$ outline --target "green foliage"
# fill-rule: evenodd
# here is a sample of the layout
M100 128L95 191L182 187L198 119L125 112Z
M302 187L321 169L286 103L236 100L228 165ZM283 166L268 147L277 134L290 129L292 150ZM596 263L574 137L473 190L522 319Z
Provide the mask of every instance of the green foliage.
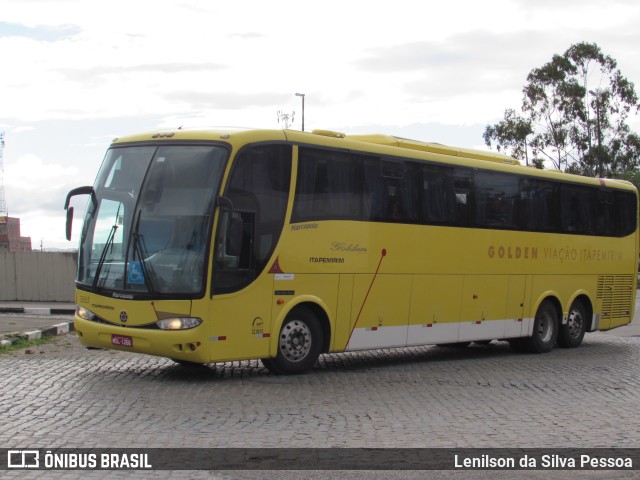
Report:
M638 113L640 107L634 85L621 74L614 59L604 54L596 44L583 42L571 46L564 54L553 56L550 62L529 72L525 86L521 114L512 109L505 110L504 119L494 125L487 125L484 135L485 143L491 148L494 144L499 151L505 150L526 164L541 168L545 164L551 164L556 169L590 176L615 177L638 168L640 160L640 138L637 133L631 131L627 123L629 115Z
M635 185L635 187L639 189L640 191L640 171L638 170L632 170L634 171L630 171L622 173L616 177L616 178L628 181Z
M46 344L50 342L55 338L54 336L46 335L39 339L31 340L14 335L9 334L2 336L2 340L10 340L12 344L0 347L0 354L11 352L19 350L33 346L38 346Z

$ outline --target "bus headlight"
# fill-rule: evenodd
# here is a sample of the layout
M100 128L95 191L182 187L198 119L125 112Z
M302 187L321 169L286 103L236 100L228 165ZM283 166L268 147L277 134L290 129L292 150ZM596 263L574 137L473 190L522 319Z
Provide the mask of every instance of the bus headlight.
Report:
M83 319L88 320L94 320L96 317L96 315L87 309L78 305L76 309L76 315Z
M202 320L200 318L188 317L183 318L175 318L163 319L156 322L156 324L160 329L165 330L181 330L194 328L201 324Z

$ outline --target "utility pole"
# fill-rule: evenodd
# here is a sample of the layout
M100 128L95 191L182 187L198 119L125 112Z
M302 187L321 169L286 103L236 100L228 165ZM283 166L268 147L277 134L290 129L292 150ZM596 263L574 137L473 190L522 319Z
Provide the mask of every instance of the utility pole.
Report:
M4 183L4 168L3 155L5 142L4 141L4 137L5 133L0 130L0 216L8 216L7 206L6 205Z
M598 152L598 171L599 169L598 175L601 179L603 176L603 163L601 147L601 135L600 112L600 98L599 95L596 99L596 106L597 128Z
M601 146L601 133L600 107L601 91L599 90L589 90L589 93L595 97L596 119L597 148L597 160L598 162L596 172L597 176L601 178L603 177L603 162ZM589 133L590 136L590 130Z
M302 127L301 129L304 133L305 129L305 94L303 93L295 93L295 95L301 97L302 103Z

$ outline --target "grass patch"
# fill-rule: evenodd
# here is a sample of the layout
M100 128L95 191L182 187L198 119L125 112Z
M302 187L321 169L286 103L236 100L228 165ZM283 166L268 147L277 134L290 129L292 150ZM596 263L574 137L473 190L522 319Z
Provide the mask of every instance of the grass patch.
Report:
M5 335L3 339L12 341L11 345L4 346L0 347L0 354L8 353L27 348L34 347L46 344L51 342L56 336L50 335L46 335L39 339L34 340L30 340L16 336L9 335Z

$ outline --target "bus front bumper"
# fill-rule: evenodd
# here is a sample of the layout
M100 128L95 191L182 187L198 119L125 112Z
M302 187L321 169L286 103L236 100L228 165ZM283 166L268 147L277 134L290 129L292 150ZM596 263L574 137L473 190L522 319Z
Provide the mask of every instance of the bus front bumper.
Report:
M196 363L206 363L211 360L201 339L206 338L204 331L204 325L185 330L161 330L141 328L116 326L84 319L75 314L74 321L77 337L82 344L88 347L126 351L140 353Z

